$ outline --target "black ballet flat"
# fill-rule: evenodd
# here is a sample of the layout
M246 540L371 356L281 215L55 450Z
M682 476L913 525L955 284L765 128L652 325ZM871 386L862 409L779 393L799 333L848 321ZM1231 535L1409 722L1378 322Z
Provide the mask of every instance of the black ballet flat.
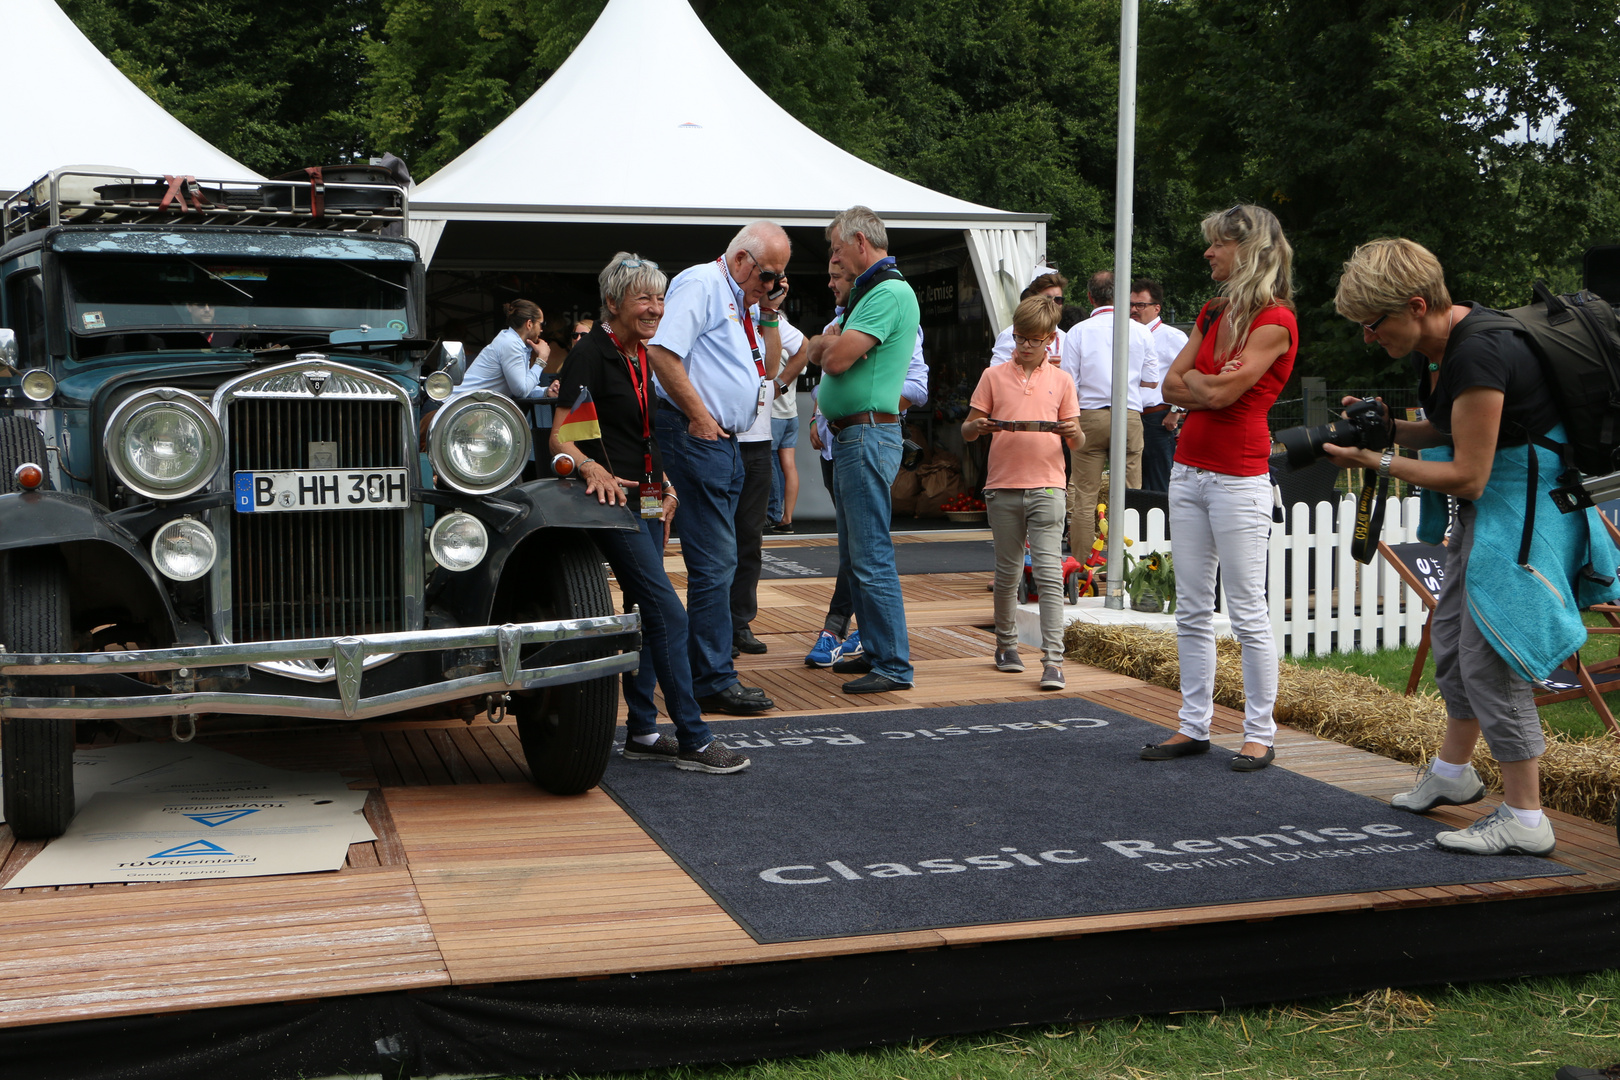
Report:
M1139 754L1140 760L1168 760L1204 754L1209 751L1211 744L1209 740L1190 740L1179 743L1166 742L1146 745Z
M1259 757L1240 754L1233 757L1230 764L1231 771L1248 772L1258 771L1265 768L1272 763L1275 757L1275 747L1267 747L1265 753Z

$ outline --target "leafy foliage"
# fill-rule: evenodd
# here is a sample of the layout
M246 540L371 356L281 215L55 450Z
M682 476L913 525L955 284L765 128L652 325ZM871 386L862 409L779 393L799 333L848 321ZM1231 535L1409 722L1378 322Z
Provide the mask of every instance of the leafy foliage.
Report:
M333 164L364 155L369 148L367 125L359 113L356 95L365 61L359 49L359 34L380 23L382 0L279 0L274 5L253 0L58 0L84 33L135 83L205 139L253 169L269 176L311 164Z

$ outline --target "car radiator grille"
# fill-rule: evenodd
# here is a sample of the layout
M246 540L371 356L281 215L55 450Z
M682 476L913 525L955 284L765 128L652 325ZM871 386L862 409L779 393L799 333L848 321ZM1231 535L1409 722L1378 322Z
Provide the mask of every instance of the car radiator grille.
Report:
M232 515L231 585L235 641L243 642L386 632L407 629L403 598L403 533L410 515L394 510L332 510ZM390 401L247 398L229 404L230 470L308 470L310 442L335 443L339 469L402 468L408 410Z

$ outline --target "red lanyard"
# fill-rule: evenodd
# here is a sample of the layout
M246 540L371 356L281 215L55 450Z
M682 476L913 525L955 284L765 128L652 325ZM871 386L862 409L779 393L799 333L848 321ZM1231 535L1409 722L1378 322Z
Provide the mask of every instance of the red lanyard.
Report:
M749 343L753 360L759 376L763 381L767 374L755 333L751 315L746 307L740 312L740 319ZM724 258L723 256L717 260L726 279L732 286L734 294L739 292ZM743 299L739 294L738 299Z
M621 344L609 325L603 321L602 326L627 366L633 389L642 414L644 447L644 472L650 481L652 474L652 441L649 379L647 354L644 343L637 341L636 354L640 366L638 374L637 364L632 362L629 354Z

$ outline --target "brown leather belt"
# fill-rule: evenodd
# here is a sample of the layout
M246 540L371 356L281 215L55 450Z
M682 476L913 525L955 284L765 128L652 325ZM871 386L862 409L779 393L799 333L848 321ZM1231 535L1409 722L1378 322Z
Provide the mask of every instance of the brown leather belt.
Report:
M1144 414L1149 414L1161 412L1170 408L1170 403L1161 403L1157 405L1145 407L1140 411Z
M900 422L898 414L877 412L869 410L849 415L834 421L829 421L829 429L835 433L840 432L850 426L865 424L886 424Z

